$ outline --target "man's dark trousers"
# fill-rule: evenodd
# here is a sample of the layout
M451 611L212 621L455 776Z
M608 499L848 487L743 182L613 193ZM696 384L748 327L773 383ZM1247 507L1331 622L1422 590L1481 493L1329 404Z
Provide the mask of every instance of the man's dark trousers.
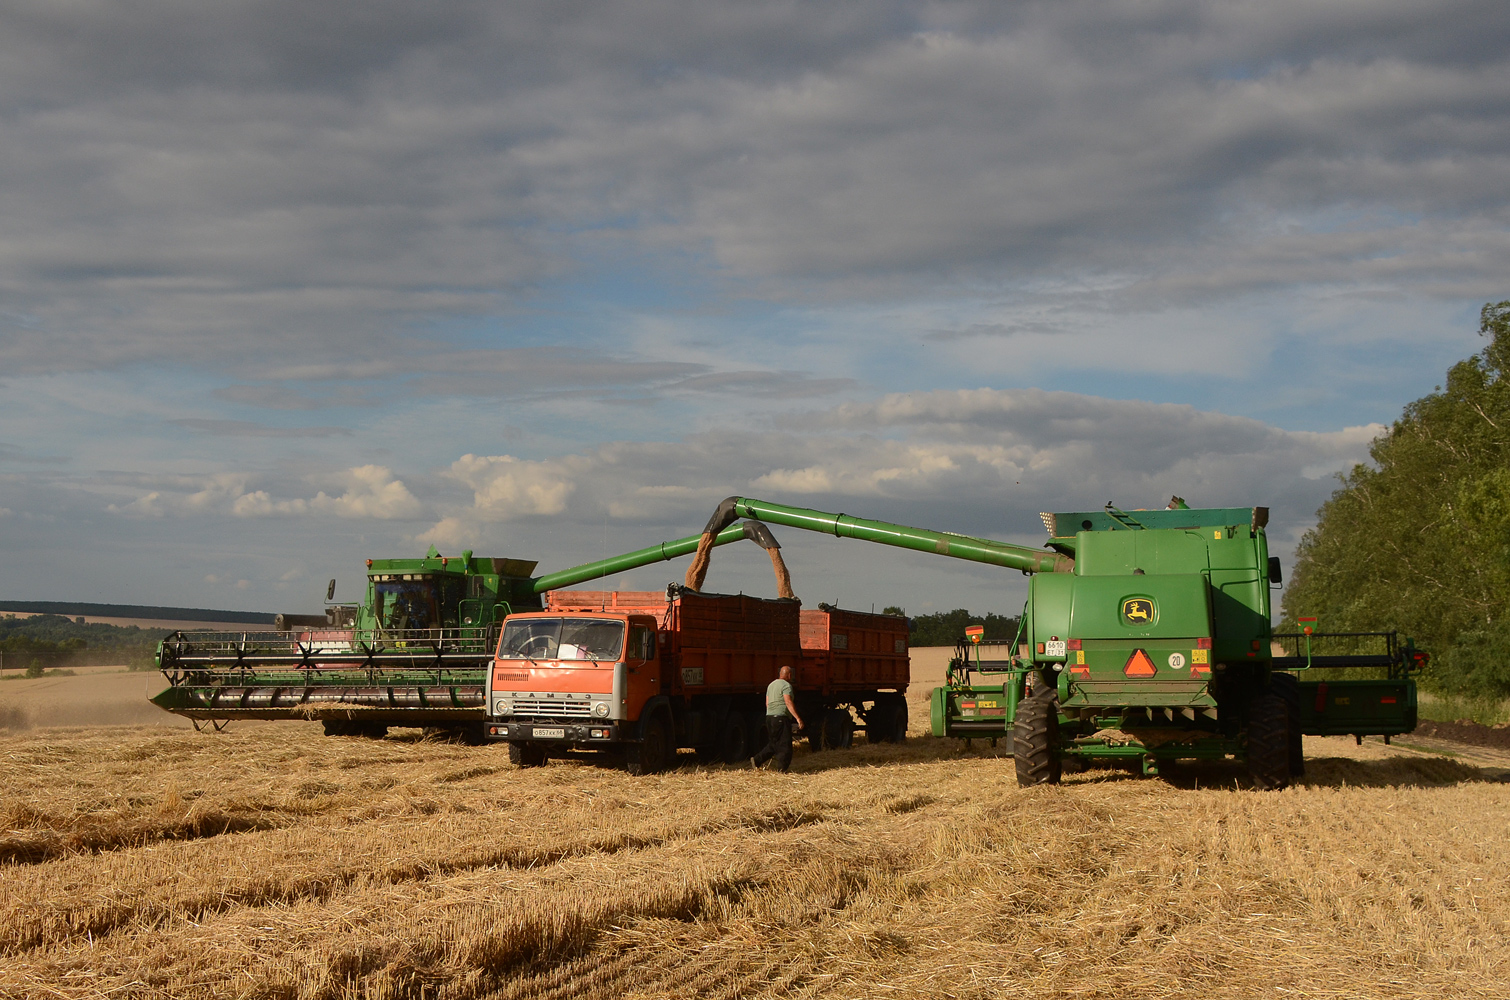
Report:
M768 744L754 756L753 760L757 767L774 758L778 770L785 774L789 769L792 757L793 719L790 715L766 715Z

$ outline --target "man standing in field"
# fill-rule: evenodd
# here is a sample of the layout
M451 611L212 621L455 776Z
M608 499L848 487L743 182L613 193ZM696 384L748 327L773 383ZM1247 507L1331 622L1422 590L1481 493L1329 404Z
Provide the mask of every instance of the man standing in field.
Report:
M766 720L768 744L751 759L751 768L758 768L773 757L779 771L786 774L791 764L794 723L797 729L802 729L802 723L796 709L791 682L793 672L789 664L780 667L779 676L768 685L766 696Z

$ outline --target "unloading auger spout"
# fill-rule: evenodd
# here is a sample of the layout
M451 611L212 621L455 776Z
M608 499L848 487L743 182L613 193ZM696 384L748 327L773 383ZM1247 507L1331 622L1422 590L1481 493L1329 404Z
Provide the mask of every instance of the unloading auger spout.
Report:
M1068 573L1074 570L1074 559L1063 553L1014 545L993 540L901 525L882 521L777 504L745 497L731 496L722 501L700 536L699 555L689 572L688 586L692 586L692 573L701 561L703 542L709 549L726 528L740 518L818 532L844 538L853 538L1018 570L1027 573Z

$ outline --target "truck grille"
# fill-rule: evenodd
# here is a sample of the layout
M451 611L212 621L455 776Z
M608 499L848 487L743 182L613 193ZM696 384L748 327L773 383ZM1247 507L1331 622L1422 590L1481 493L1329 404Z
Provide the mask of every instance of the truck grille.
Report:
M513 711L516 716L556 716L590 718L591 700L514 698L513 703Z

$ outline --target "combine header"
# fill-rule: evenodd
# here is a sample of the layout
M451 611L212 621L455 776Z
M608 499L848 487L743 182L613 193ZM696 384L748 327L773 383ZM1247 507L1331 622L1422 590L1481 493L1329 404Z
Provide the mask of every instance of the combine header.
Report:
M166 710L220 729L231 719L320 719L328 735L384 736L389 726L416 726L448 731L481 742L485 685L504 618L513 612L542 609L542 594L695 552L701 538L694 536L537 577L535 561L475 557L469 550L458 557L444 557L433 549L422 559L368 559L366 596L363 604L328 607L325 616L279 616L279 631L176 632L160 643L156 660L170 686L151 700ZM721 545L748 538L769 549L777 545L764 525L749 523L723 529L712 544Z

